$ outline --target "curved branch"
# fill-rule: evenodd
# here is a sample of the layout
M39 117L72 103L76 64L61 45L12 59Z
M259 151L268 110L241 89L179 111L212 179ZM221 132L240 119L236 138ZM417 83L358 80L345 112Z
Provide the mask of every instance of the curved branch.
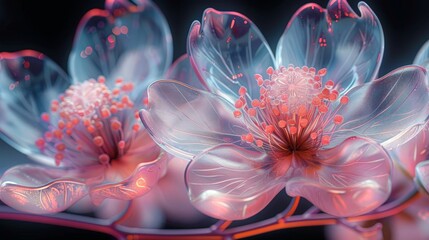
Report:
M269 232L288 228L330 225L336 224L343 220L337 217L325 213L295 215L284 218L280 218L277 216L255 223L233 228L226 229L230 223L229 221L219 221L215 230L213 228L191 229L181 230L183 229L151 229L133 228L112 224L111 220L103 220L80 216L74 216L70 214L61 213L53 215L36 215L19 212L6 207L0 207L0 219L16 220L42 223L75 228L105 233L113 236L118 239L173 239L189 239L218 240L230 238L237 239L253 236ZM374 211L360 216L345 218L347 222L359 222L371 220L376 220L394 215L404 210L413 202L419 198L419 191L414 187L413 190L402 198L396 200L385 204ZM298 205L299 199L295 199L285 211L287 217L290 212L294 212L294 208Z
M54 215L36 215L27 213L19 212L15 210L5 206L0 206L0 219L13 220L41 223L46 224L58 226L68 227L97 232L104 233L112 236L118 239L126 239L126 234L119 231L114 228L110 227L111 222L108 220L97 219L89 217L72 215L72 214L63 213L59 213Z

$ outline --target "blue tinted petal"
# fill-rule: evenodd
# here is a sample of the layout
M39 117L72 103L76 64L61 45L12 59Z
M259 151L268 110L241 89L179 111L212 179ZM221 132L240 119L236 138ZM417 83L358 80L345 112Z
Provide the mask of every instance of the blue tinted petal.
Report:
M73 78L79 81L83 81L103 75L111 86L116 78L121 78L125 81L133 82L136 88L134 93L139 94L153 81L162 76L171 62L172 54L172 46L171 35L166 20L157 7L149 1L140 1L135 5L128 1L107 1L108 10L92 10L83 17L76 34L75 41L69 60L69 70Z
M406 142L418 132L417 125L422 126L429 114L429 99L428 84L426 79L427 75L423 68L415 66L407 66L395 70L381 78L366 84L353 88L347 95L349 102L345 105L340 107L337 113L343 116L344 122L337 127L331 140L331 145L333 146L352 136L361 136L373 139L388 149L394 148Z
M207 90L208 90L207 83L206 83L203 78L202 81L199 79L191 64L190 60L187 54L184 54L173 63L169 69L166 74L166 79L176 80L183 83L198 89Z
M426 68L427 70L429 67L429 41L427 41L420 49L415 58L413 64L419 65Z
M327 68L328 72L324 79L327 80L331 79L337 84L337 88L346 90L357 84L367 82L373 79L377 74L383 53L384 43L384 39L381 26L376 16L365 3L360 3L359 6L361 16L356 15L348 4L346 0L331 0L326 10L315 4L308 4L299 9L289 23L278 44L277 49L277 64L286 66L290 63L300 67L302 66L315 67L316 69Z
M0 110L2 114L0 116L0 135L4 140L23 153L34 159L44 163L53 165L54 163L51 158L41 154L35 144L36 140L42 137L44 132L47 131L48 124L41 119L42 113L49 113L51 101L55 99L69 87L71 83L66 74L53 62L43 54L28 50L20 52L0 54Z
M197 75L206 81L210 90L230 100L235 101L238 97L238 89L242 86L246 87L250 96L254 98L259 97L259 88L254 77L255 74L265 73L268 67L274 66L273 57L272 53L265 39L256 26L247 18L239 13L231 12L220 12L213 9L207 9L204 14L202 24L195 21L191 27L188 39L188 50L191 60L197 71Z

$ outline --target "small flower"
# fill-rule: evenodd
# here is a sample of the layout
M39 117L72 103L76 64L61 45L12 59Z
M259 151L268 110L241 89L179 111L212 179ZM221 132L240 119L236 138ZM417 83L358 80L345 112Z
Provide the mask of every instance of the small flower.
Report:
M429 150L429 122L427 122L417 125L409 131L409 135L415 135L414 137L405 143L393 149L389 152L392 157L410 178L414 178L417 184L423 188L429 194L429 163L428 159L429 155L428 148ZM420 49L414 61L414 65L419 65L428 69L429 65L429 40Z
M172 51L170 31L165 19L157 8L150 1L139 1L135 4L125 0L110 1L106 2L106 10L92 10L84 16L79 26L69 61L70 78L60 68L43 54L28 50L15 53L0 53L0 93L2 114L0 118L0 130L3 139L34 160L44 165L22 165L11 168L1 178L0 199L8 205L19 210L38 214L53 213L65 210L88 194L96 205L107 199L131 200L143 195L155 187L158 181L165 173L169 156L156 145L138 120L138 111L145 104L144 92L147 86L165 73L171 61Z
M192 87L170 80L154 82L148 89L149 107L140 112L141 119L156 142L172 154L192 160L186 171L186 180L190 198L195 207L206 214L220 219L233 220L248 218L261 210L285 187L289 196L302 196L327 213L338 216L349 216L367 213L385 202L391 191L391 160L384 148L390 149L407 141L413 136L409 131L424 121L429 111L426 103L429 99L425 69L415 66L402 67L375 81L383 53L383 33L378 19L365 3L358 4L362 16L355 14L345 0L331 0L326 10L315 4L308 4L300 8L289 23L278 44L275 60L262 34L248 18L236 12L221 12L211 9L205 11L202 23L193 22L188 38L189 61L201 83Z

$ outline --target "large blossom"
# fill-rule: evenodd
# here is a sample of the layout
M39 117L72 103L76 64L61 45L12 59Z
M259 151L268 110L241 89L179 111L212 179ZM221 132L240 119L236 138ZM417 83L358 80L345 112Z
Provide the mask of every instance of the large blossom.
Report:
M192 160L187 169L186 179L192 203L201 211L216 218L231 220L247 218L262 210L281 189L286 188L288 195L305 197L323 211L338 216L360 215L374 209L387 200L391 190L390 175L391 166L390 159L383 147L390 148L406 141L413 136L413 129L424 121L429 111L426 103L429 99L425 70L417 66L402 67L375 81L383 53L383 33L378 19L365 3L359 3L360 17L353 11L345 0L331 0L326 10L315 4L306 4L293 16L279 42L275 59L263 36L251 20L236 12L221 12L211 9L205 11L202 23L193 22L188 39L188 55L202 86L198 89L172 80L157 81L148 88L149 107L141 112L141 119L155 141L172 154Z
M130 200L145 194L155 186L166 170L168 155L155 144L141 124L136 113L144 104L144 98L141 94L149 84L164 74L171 61L172 53L171 35L165 19L158 9L151 2L143 0L134 3L124 0L107 0L105 10L93 9L83 17L77 31L73 48L69 58L70 78L53 62L43 54L29 50L13 53L0 53L0 106L1 110L0 123L1 137L17 149L42 165L20 165L7 170L1 178L0 198L6 204L19 210L38 214L51 213L62 211L86 196L90 196L93 203L99 204L106 199Z

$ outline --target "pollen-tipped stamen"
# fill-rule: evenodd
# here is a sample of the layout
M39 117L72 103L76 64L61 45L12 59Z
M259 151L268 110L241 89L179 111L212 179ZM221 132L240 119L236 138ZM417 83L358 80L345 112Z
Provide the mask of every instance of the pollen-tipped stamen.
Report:
M105 84L105 77L100 77L96 80L92 79L72 86L57 100L53 100L50 107L51 113L42 113L41 117L42 121L48 124L48 130L43 137L36 140L35 145L42 151L53 156L57 165L59 165L67 159L67 164L85 164L78 161L96 160L103 164L107 164L112 160L120 157L126 152L126 148L134 138L135 133L140 130L138 119L129 120L128 115L135 116L134 103L127 94L133 90L133 84L124 82L123 79L116 79L114 89L110 90ZM132 132L130 136L124 134L127 130Z
M331 137L336 128L344 122L343 116L337 114L340 107L348 103L348 96L339 97L339 93L336 89L331 79L322 84L322 77L326 75L326 69L317 70L305 66L301 68L290 65L289 67L280 67L277 71L271 67L266 70L269 79L263 79L262 75L256 74L255 79L260 89L260 97L256 99L250 99L245 88L241 86L238 92L240 97L235 103L236 109L233 113L235 117L244 117L248 123L249 133L242 136L242 140L258 147L278 151L304 151L314 149L330 144Z

